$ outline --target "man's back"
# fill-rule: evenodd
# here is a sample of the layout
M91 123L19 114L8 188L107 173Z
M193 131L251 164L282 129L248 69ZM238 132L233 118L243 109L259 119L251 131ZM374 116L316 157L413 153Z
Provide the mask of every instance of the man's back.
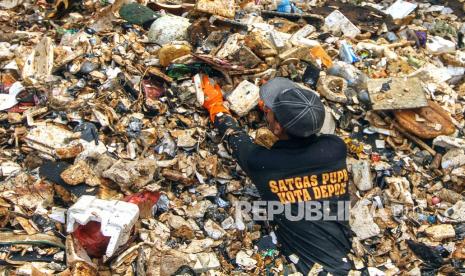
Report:
M319 263L325 266L327 271L337 274L346 274L350 269L350 263L345 259L350 247L347 219L348 209L345 203L349 202L348 189L348 175L346 167L346 146L341 139L333 135L322 135L304 139L280 140L270 150L259 147L254 148L248 155L246 167L247 173L257 187L263 200L273 202L279 201L291 210L287 215L285 212L271 217L270 223L277 226L277 234L283 250L286 255L294 255L291 259L300 260L297 264L301 271L308 271L312 263ZM325 208L331 208L329 212L325 213ZM312 207L315 212L309 212Z
M306 275L314 263L322 264L326 271L336 275L348 274L351 266L346 256L350 248L348 218L348 188L349 178L346 166L346 146L341 139L333 135L318 135L325 117L325 110L316 93L298 87L290 81L282 78L275 78L260 88L260 96L264 103L264 113L269 129L280 139L270 150L254 144L248 135L228 113L227 109L222 105L220 93L212 93L208 98L207 108L215 125L226 142L233 156L257 187L268 210L267 218L276 228L276 233L282 250L296 265L299 271Z

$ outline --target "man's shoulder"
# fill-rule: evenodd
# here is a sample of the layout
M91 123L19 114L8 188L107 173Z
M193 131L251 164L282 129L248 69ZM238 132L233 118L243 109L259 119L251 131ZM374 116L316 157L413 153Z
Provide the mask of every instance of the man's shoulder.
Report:
M318 136L318 140L321 141L323 141L340 145L345 147L345 143L344 142L339 136L332 134L321 134Z

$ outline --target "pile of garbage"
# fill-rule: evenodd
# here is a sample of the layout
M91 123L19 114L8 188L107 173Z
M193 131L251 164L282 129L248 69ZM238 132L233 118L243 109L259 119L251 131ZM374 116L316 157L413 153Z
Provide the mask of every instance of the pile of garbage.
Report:
M350 223L354 234L351 258L357 271L365 269L370 275L456 275L465 272L465 117L465 2L459 0L439 1L351 1L321 0L303 1L165 0L140 1L120 0L55 1L1 0L0 5L0 180L0 271L7 275L300 275L281 253L267 224L254 222L249 214L236 209L235 202L257 200L259 196L254 185L232 158L202 107L201 77L206 75L221 87L230 110L257 143L268 148L276 141L257 106L259 86L278 75L318 92L328 113L322 132L340 135L348 145L352 200ZM316 265L311 273L319 273Z

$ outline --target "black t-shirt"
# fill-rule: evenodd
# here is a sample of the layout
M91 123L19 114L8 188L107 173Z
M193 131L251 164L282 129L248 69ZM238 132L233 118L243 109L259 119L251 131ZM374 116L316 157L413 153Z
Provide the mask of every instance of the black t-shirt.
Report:
M346 145L340 138L334 135L317 135L303 139L278 140L270 150L253 143L250 137L240 128L235 120L229 115L221 115L216 118L215 123L237 162L252 180L264 201L279 202L290 208L290 213L299 219L291 219L283 213L273 216L269 222L276 227L276 233L283 252L295 262L298 269L305 275L315 262L324 266L325 270L335 275L346 275L351 268L347 255L350 249L348 217L348 208L349 197L348 188L349 178L346 166ZM332 215L332 219L312 217L308 219L306 205L311 204L317 204L324 209L330 210L325 214Z

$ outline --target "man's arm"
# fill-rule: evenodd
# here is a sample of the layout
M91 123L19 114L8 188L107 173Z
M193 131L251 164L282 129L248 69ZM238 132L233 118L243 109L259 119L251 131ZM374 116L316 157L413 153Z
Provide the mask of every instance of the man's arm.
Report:
M218 129L221 137L223 137L231 151L232 155L237 161L241 168L247 173L249 172L248 161L252 155L258 147L256 144L254 144L250 136L239 126L237 122L234 118L227 114L224 113L220 115L217 115L215 119L214 124Z
M245 131L241 129L234 118L229 115L230 113L223 103L223 96L220 87L216 84L212 85L208 76L204 75L203 74L201 82L201 88L204 94L204 100L202 104L208 111L210 115L210 119L219 130L220 134L227 143L234 157L245 172L249 174L248 161L252 153L258 146L255 145Z

